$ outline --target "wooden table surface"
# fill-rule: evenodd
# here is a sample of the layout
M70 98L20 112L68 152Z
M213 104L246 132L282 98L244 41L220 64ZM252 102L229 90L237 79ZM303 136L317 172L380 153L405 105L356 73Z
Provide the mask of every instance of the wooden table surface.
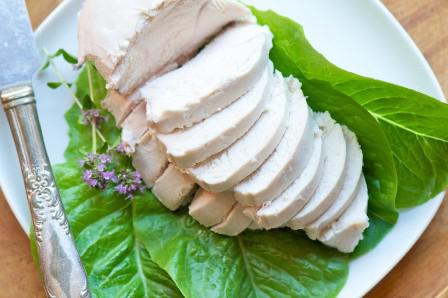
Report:
M371 291L367 297L371 298L400 297L448 297L448 203L446 199L435 219L419 241L398 265ZM448 0L383 0L387 6L411 35L430 63L443 87L446 94L448 94ZM32 261L27 238L19 226L0 192L0 297L45 297L39 274ZM55 0L26 0L34 28L52 11L59 1Z

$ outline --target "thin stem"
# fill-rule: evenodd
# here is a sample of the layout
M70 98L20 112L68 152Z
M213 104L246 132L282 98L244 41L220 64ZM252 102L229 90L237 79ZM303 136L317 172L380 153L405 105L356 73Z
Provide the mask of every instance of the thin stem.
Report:
M96 130L96 132L98 136L103 143L106 143L106 140L102 133L98 130Z
M49 58L49 62L51 66L59 80L62 84L68 91L70 95L82 112L84 107L75 94L72 90L67 81L63 75L59 70L54 63L51 58ZM92 129L92 139L93 137L92 144L93 152L96 153L97 144L96 143L96 136L98 136L102 142L106 142L105 138L99 130L97 130L95 125L91 123ZM89 96L93 103L95 102L93 90L93 84L90 66L87 64L87 71L89 87ZM46 48L42 48L44 52L47 57L51 57L50 54Z
M49 59L49 62L53 69L55 73L59 80L62 84L69 92L71 96L80 109L83 110L83 106L70 87L67 82L65 78L56 66L52 60L53 59ZM43 50L46 56L49 57L51 56L46 48L43 48Z
M93 89L93 84L91 72L91 68L90 64L88 64L86 65L87 69L87 72L89 88L89 96L93 104L95 105L95 101Z
M93 82L91 70L91 65L89 64L86 65L87 73L89 88L89 96L93 104L95 105L95 96L93 90ZM104 137L99 130L96 130L97 133L99 138L101 139L101 141L105 143L106 141Z
M92 151L95 155L97 151L97 144L96 135L97 135L96 133L97 129L96 131L96 127L93 122L91 126L92 128Z

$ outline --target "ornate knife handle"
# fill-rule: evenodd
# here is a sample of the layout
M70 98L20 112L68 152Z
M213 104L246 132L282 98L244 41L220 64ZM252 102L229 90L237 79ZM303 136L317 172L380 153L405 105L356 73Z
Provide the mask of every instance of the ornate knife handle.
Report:
M46 291L49 297L68 298L90 297L87 285L86 275L71 235L67 220L46 152L36 109L33 91L31 85L25 85L6 89L1 92L1 98L15 143L24 179L25 187L33 221L40 260L40 266L43 273Z

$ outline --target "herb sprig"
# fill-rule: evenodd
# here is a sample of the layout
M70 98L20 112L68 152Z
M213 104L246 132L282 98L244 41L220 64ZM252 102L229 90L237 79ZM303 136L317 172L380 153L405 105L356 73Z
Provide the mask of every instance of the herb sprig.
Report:
M108 141L104 136L102 129L108 126L116 126L101 106L101 101L106 97L105 82L96 69L93 63L87 62L83 65L75 82L73 83L68 82L53 60L60 57L70 64L75 65L79 62L74 56L62 49L57 50L54 54L50 54L47 49L43 49L46 59L41 71L51 68L57 77L59 81L55 82L48 82L47 86L53 89L56 89L62 86L68 91L78 109L79 114L79 118L78 124L90 127L90 138L91 148L89 152L84 152L79 161L79 164L83 170L82 179L89 187L102 190L111 190L123 196L127 199L132 199L136 193L145 191L145 186L141 174L133 169L130 157L126 154L121 143L117 142L113 139ZM72 90L75 85L76 91Z

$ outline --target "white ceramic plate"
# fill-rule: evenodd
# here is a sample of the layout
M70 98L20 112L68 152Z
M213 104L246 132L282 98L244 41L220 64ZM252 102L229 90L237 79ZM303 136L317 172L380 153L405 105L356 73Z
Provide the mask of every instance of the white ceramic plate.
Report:
M400 25L380 2L375 0L311 0L248 0L247 2L263 9L270 8L281 14L288 16L302 24L311 43L331 61L348 70L364 75L406 86L440 99L444 98L442 91L433 73L420 52ZM373 251L351 263L349 278L339 297L360 297L366 293L388 273L409 250L427 227L440 205L443 198L442 194L429 202L417 208L400 212L400 218L396 226ZM47 149L52 163L63 162L63 152L67 143L67 126L62 115L72 103L65 90L50 90L45 85L47 81L56 80L52 75L45 74L36 77L34 81L35 92L38 100L38 108ZM0 185L13 211L24 230L28 231L30 224L30 218L16 155L4 114L0 111ZM47 47L51 53L61 47L76 54L76 26L77 16L82 0L65 0L37 30L36 36L39 47ZM74 78L74 74L69 67L61 62L60 67L69 80Z

